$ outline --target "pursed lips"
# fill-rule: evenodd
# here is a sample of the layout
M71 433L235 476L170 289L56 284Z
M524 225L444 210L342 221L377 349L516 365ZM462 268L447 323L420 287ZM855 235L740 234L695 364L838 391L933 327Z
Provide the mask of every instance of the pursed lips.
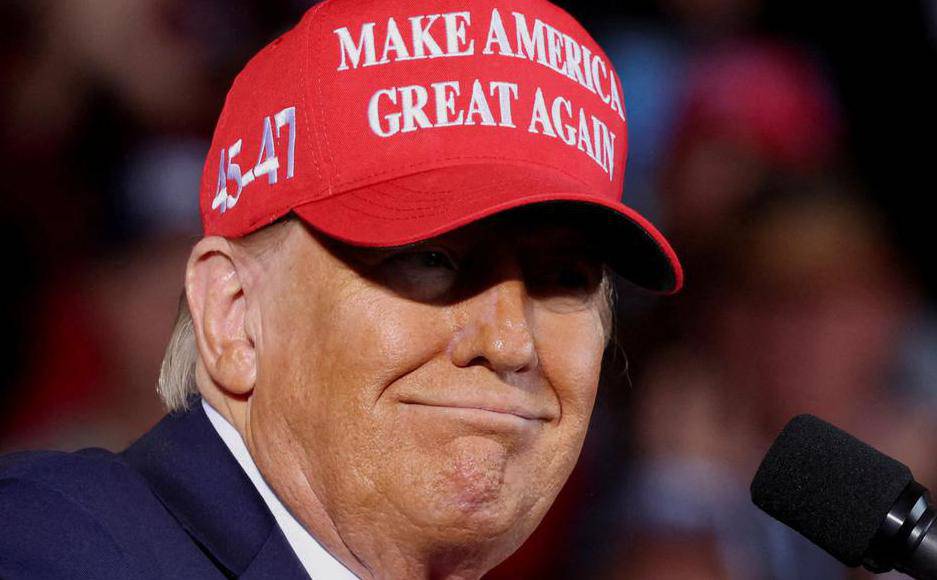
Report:
M548 422L553 419L553 415L549 413L531 410L528 406L517 404L506 404L502 402L480 401L432 401L407 398L398 401L403 404L444 409L467 410L474 410L513 416L530 421L539 421Z

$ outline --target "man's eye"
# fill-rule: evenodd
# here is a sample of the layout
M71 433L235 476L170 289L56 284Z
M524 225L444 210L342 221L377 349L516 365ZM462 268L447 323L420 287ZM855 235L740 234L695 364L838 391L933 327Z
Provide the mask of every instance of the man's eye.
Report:
M565 306L588 303L598 290L602 280L602 267L599 262L587 259L573 259L571 260L549 260L539 264L537 269L529 274L529 286L531 294L539 298L548 300L552 303Z
M447 254L439 251L422 251L409 254L405 257L412 261L417 265L421 267L430 269L441 268L455 271L456 267Z
M406 251L389 256L382 264L381 269L385 283L400 294L417 301L429 301L442 298L454 285L459 271L455 261L443 250L426 249L425 250Z
M448 271L455 272L457 268L454 261L445 251L437 250L419 250L402 252L391 256L385 261L385 266L393 269L404 270L414 273L421 271Z
M555 283L559 288L571 291L583 291L588 290L593 282L593 278L585 268L569 267L561 270L556 274Z

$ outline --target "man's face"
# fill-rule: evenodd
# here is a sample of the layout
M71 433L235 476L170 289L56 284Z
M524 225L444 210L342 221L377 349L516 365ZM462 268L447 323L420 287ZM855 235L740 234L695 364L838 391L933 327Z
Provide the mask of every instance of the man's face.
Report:
M511 553L539 523L577 461L593 405L606 338L607 307L601 265L578 230L515 216L471 226L412 247L390 250L357 249L327 241L298 223L288 235L264 281L258 308L262 331L256 343L259 369L250 409L247 443L270 484L307 525L317 525L302 514L304 486L314 493L346 545L356 555L377 539L429 552L464 549L493 565Z

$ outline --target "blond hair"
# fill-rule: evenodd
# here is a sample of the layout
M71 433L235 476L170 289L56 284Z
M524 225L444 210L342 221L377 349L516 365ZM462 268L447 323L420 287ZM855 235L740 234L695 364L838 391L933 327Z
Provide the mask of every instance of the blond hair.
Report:
M198 392L195 375L198 356L193 323L185 291L180 298L177 318L161 365L157 386L157 393L168 411L182 411L187 409L190 401Z

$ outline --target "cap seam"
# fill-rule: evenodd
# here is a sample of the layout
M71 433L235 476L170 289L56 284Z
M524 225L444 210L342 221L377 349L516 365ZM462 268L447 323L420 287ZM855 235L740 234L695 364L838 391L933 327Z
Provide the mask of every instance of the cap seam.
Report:
M445 212L428 212L416 213L398 217L382 215L378 215L368 211L368 209L350 205L344 198L344 196L338 196L335 201L339 203L348 209L375 219L388 220L397 222L411 220L426 217L444 215ZM478 202L498 197L497 192L477 197Z
M362 185L358 185L354 182L344 185L337 191L329 185L324 196L321 188L308 196L293 200L278 207L275 213L285 212L293 208L310 203L319 202L349 194L361 189L388 184L391 179ZM582 195L597 195L605 199L601 194L594 193L592 188L580 180L562 170L549 165L532 162L523 162L529 164L550 168L572 179L583 187ZM446 161L471 160L487 161L496 160L505 165L510 165L514 163L504 163L503 158L490 156L469 156L467 157L456 157L443 159ZM440 167L433 167L423 171L400 176L392 179L402 179L418 173L429 172ZM250 227L265 220L262 217L250 222ZM421 164L414 164L403 168L413 167ZM611 201L617 201L621 203L620 199L615 200L607 199ZM363 178L370 179L374 176ZM379 175L390 172L383 172Z
M317 71L315 76L317 103L319 104L318 111L319 123L316 124L321 126L321 132L317 133L323 137L325 149L328 156L328 161L329 165L326 171L329 192L333 192L333 174L336 179L340 176L341 172L335 163L334 154L328 134L328 130L324 113L324 101L322 89L322 74L317 74L321 71ZM318 40L322 38L322 29L323 19L315 19L315 35L317 42L316 48L319 48ZM321 4L315 8L317 12L322 5ZM314 53L319 54L318 49ZM314 54L310 50L309 55Z
M422 171L397 176L386 180L406 177L417 173L421 173L444 168L437 164L441 161L497 161L502 165L531 165L548 168L564 175L589 190L594 190L588 184L576 176L562 169L549 164L535 161L506 160L502 157L494 156L455 156L432 160L432 166L427 167ZM367 174L356 179L339 185L340 190L333 193L339 194L370 185L379 185L380 181L358 185L372 179L404 170L427 165L426 161L408 165L398 166L392 169Z
M437 207L440 203L432 203L432 200L424 198L416 201L422 201L422 203L413 204L405 208L399 208L405 211L409 209L418 210L424 210L433 207ZM355 196L370 204L381 208L391 210L396 208L385 204L373 197L369 197L366 199L362 196ZM469 188L465 188L464 193L469 194L486 189L487 184ZM374 189L379 190L380 187L397 187L396 185L386 182L375 187ZM439 191L440 194L449 193L453 190ZM356 192L354 191L347 192L349 197Z
M372 197L368 197L365 201L370 204L379 208L393 211L395 208L388 205ZM410 209L415 210L426 210L439 205L437 204L432 204L428 201L421 204L416 204L407 208L398 208L406 211ZM349 192L348 198L354 192ZM359 197L358 199L364 200L364 198ZM340 197L346 197L345 195Z
M240 237L254 230L256 227L265 223L271 223L297 207L308 203L330 199L326 196L324 197L306 199L299 201L289 201L278 206L272 211L262 216L259 216L248 222L247 227L248 231L242 233L234 237ZM321 194L321 191L316 193Z
M436 196L449 195L456 192L468 194L478 191L486 189L495 183L488 182L468 187L430 190L425 188L423 190L410 188L392 181L386 181L376 185L373 187L386 187L396 189L413 195L412 199L415 201L422 201L429 202L433 200L428 196ZM503 183L510 185L509 181L505 180Z
M308 61L312 59L314 52L310 50L310 38L313 32L312 28L318 25L316 15L327 2L323 2L313 7L307 16L310 20L304 39L304 54L301 60L301 78L307 90L301 91L303 102L303 116L306 127L306 135L313 134L315 157L313 164L315 168L317 179L321 184L323 180L323 169L320 165L324 160L317 125L320 123L310 123L310 120L307 78L306 74ZM327 191L332 192L332 179L326 167L324 171Z
M374 185L379 185L387 187L391 187L414 196L410 199L421 200L426 200L428 195L451 194L457 192L471 192L487 188L494 183L490 181L481 184L477 184L471 187L439 189L421 189L397 183L398 180L389 180ZM516 182L509 178L497 181L498 184L503 184L506 188L512 185ZM527 185L528 182L517 181L523 185ZM411 177L419 174L414 174L408 177ZM399 179L407 179L407 177L403 177Z

